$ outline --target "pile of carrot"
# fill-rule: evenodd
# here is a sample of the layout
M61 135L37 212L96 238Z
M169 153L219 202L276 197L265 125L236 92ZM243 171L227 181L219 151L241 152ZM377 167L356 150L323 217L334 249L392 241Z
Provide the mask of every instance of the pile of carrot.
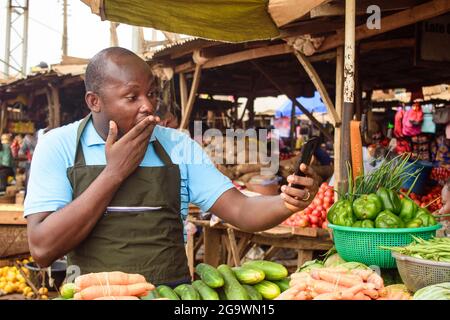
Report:
M360 269L349 270L345 268L336 267L332 268L321 268L313 269L308 272L302 272L291 274L290 288L282 293L277 299L282 300L376 300L386 296L386 291L383 280L377 273L372 270L358 270Z
M79 276L75 279L76 291L77 291L74 297L75 300L138 300L138 297L146 296L149 292L155 289L154 285L148 283L142 275L136 274L128 274L123 272L116 271L112 272L91 273Z

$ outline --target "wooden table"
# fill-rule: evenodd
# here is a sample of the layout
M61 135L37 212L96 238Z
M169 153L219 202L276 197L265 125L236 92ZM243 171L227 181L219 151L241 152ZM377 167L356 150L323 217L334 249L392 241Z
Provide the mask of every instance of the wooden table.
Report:
M14 259L19 256L28 255L29 251L27 236L27 224L26 219L23 218L23 205L11 204L0 204L0 266L9 259Z
M203 228L202 237L195 236L188 236L187 247L188 262L192 275L194 267L195 255L200 246L204 243L204 262L216 266L222 263L237 266L241 264L241 260L254 245L266 245L270 248L265 252L264 259L268 260L272 258L279 249L283 248L294 249L298 252L297 266L301 266L303 263L312 259L314 251L325 251L330 249L333 245L330 234L327 230L315 228L305 228L282 226L278 226L274 228L263 232L251 233L242 231L231 225L224 223L220 223L211 227L209 220L203 220L194 215L189 215L188 221Z

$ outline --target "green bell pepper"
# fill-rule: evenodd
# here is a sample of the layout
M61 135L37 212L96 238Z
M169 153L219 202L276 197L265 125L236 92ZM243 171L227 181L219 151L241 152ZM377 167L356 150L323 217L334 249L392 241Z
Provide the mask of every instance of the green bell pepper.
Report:
M362 228L375 228L375 226L374 221L367 219L363 221L362 222Z
M396 214L397 215L400 213L401 209L401 201L396 192L392 190L389 190L383 187L382 187L378 189L377 194L383 204L383 210L388 210L392 213Z
M362 221L359 220L357 221L354 223L353 223L352 227L361 228L362 226Z
M408 198L404 198L402 199L401 200L401 210L399 216L404 222L408 222L414 219L416 215L416 212L418 208L416 203L412 200Z
M413 219L406 224L406 228L418 228L422 226L423 224L422 219L418 218L415 218Z
M356 220L353 214L352 205L349 200L340 200L332 206L329 210L327 215L328 221L334 224L338 225L351 227Z
M416 213L416 218L421 219L422 223L422 226L425 227L436 225L437 222L436 221L435 217L425 208L419 208Z
M375 221L375 224L376 228L403 228L404 226L404 222L396 215L390 211L388 210L384 210L378 215Z
M353 212L357 219L361 219L363 220L367 219L374 220L378 214L383 210L383 205L379 197L375 194L369 194L367 195L363 195L357 199L353 203Z

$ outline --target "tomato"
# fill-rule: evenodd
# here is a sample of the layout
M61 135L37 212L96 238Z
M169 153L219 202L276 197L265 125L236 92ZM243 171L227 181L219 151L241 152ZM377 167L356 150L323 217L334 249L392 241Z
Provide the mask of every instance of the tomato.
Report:
M324 195L321 193L319 193L317 197L319 199L323 201L324 199Z
M308 217L310 218L309 219L311 223L312 224L317 224L319 220L320 219L316 216L312 215Z
M325 192L325 196L327 197L331 197L329 198L334 197L334 193L333 190L328 190Z
M324 202L320 199L316 198L313 200L313 206L314 204L317 208L317 206L321 206L323 203Z
M313 211L311 215L317 217L321 217L321 210L317 210L317 209Z
M308 215L312 213L313 209L311 206L308 206L307 208L303 210L304 214Z
M311 227L314 228L318 228L318 225L316 224L311 224Z
M322 224L322 228L325 229L329 228L328 227L328 221L324 221Z
M325 204L326 203L331 203L332 201L331 197L327 196L325 196L323 200Z

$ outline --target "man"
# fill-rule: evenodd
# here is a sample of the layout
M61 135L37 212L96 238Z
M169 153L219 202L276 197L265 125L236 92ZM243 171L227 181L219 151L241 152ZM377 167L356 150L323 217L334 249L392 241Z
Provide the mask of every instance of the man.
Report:
M302 170L308 177L291 177L290 182L305 186L303 190L283 185L281 196L249 198L234 188L230 180L222 175L209 160L197 143L179 131L158 126L159 118L152 115L157 101L153 76L148 65L133 53L125 49L116 47L103 50L91 59L85 74L86 95L85 99L91 113L87 118L49 132L39 142L34 154L28 192L25 203L30 251L39 266L47 266L60 257L67 254L69 263L80 267L82 273L118 270L131 273L140 273L153 283L174 285L190 281L184 244L182 216L186 216L189 202L196 204L204 211L209 211L226 221L244 230L255 231L267 229L280 223L294 212L306 207L314 196L318 188L313 171L303 165ZM192 161L190 154L201 158L204 162Z

